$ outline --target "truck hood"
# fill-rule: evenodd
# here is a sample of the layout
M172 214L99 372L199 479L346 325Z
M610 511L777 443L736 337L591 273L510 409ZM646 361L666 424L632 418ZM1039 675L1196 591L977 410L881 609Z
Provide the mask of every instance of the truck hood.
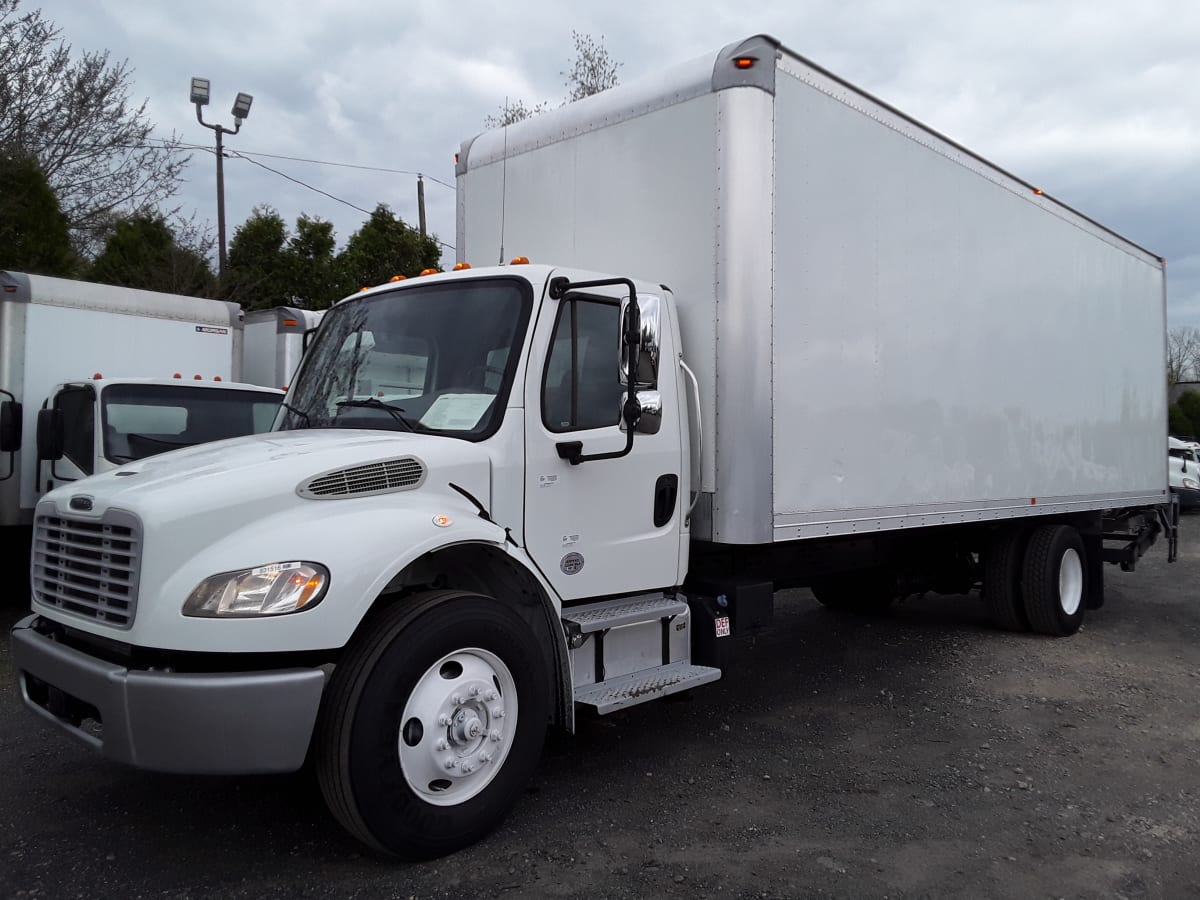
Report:
M328 499L303 499L298 490L316 477L350 469L402 459L412 459L421 466L420 490L450 491L449 483L458 484L486 504L490 501L490 460L486 451L477 444L447 437L368 430L329 429L278 432L220 441L158 455L56 489L45 497L64 514L101 517L110 508L136 513L147 532L184 518L199 526L207 516L223 518L231 526L302 503L353 502L380 493L363 489L325 494Z

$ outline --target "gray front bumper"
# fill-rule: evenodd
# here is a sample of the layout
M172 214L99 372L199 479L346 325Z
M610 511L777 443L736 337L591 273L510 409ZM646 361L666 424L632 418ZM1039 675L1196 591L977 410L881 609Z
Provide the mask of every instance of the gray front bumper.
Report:
M166 772L202 774L240 774L295 771L302 766L315 723L326 676L322 669L294 669L240 673L195 674L132 670L96 658L43 635L31 627L36 615L17 622L12 631L12 654L25 704L44 720L64 730L110 759L144 769ZM39 681L58 697L92 706L99 712L99 726L85 730L30 697L46 692Z

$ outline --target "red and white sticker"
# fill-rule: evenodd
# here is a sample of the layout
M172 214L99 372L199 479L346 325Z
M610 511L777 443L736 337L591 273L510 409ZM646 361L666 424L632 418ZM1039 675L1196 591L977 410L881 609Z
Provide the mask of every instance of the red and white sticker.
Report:
M716 637L727 637L731 634L729 617L719 617L714 620Z

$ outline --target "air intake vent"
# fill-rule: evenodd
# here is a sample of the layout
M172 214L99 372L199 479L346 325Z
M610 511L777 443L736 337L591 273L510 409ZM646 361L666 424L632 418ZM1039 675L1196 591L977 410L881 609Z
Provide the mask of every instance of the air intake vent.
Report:
M350 496L361 496L415 489L424 481L426 471L424 465L412 456L335 470L318 475L301 484L297 489L299 495L308 499L333 499Z

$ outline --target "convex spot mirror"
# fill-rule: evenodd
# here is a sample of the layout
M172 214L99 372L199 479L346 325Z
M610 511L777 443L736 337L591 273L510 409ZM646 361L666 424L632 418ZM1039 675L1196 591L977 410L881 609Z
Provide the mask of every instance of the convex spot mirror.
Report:
M660 430L662 419L662 399L661 394L658 390L637 391L635 404L631 404L623 398L621 404L620 429L625 432L631 424L637 434L656 434Z
M640 336L632 351L632 364L638 389L656 389L660 357L660 299L657 295L639 294L637 300L638 332ZM624 339L630 325L631 312L629 300L624 299L621 306L621 326L619 364L619 379L622 384L626 384L630 370L630 348Z
M64 428L62 410L55 408L48 408L38 411L36 440L38 459L45 461L57 461L62 459L64 450Z

